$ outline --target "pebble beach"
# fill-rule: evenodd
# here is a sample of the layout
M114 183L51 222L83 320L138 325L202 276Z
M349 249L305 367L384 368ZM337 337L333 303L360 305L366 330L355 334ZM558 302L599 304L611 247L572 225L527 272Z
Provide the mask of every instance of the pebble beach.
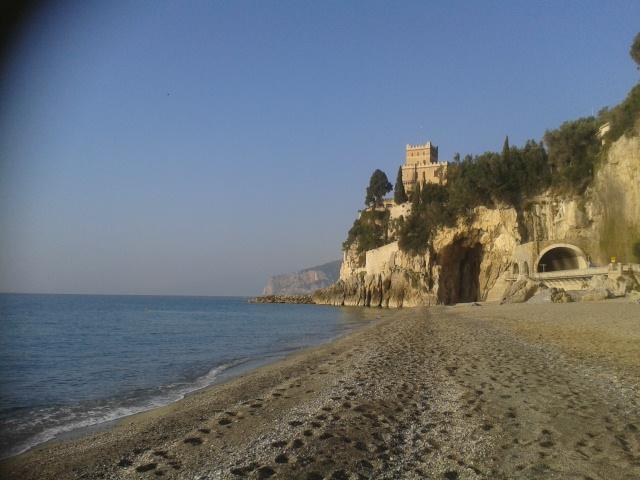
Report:
M302 351L224 383L197 392L176 403L124 419L110 428L70 440L50 442L0 464L1 478L24 479L206 479L231 478L360 479L373 478L486 479L640 479L640 305L620 302L460 306L419 309L380 310L377 321L330 343Z

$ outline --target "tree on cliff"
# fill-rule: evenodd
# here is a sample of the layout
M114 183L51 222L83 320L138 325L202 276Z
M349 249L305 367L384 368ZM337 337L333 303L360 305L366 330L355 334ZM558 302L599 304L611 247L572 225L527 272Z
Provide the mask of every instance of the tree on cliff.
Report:
M502 158L503 162L508 162L510 158L510 154L509 139L506 135L505 140L503 146L502 154Z
M640 69L640 33L638 33L635 37L630 49L630 55L634 61L638 66L638 69Z
M396 204L400 204L405 203L408 199L404 186L402 178L402 167L399 167L396 181L394 191L394 200Z
M547 148L554 186L561 191L568 188L576 193L582 193L587 185L591 183L601 147L601 143L597 136L599 124L597 119L593 117L587 117L576 120L564 122L558 129L545 131L544 142Z
M369 185L367 188L366 193L365 204L368 206L377 206L382 205L382 200L385 194L392 190L393 186L388 180L387 176L383 171L376 169L371 176Z
M412 199L412 204L414 209L420 204L421 200L421 191L420 182L416 180L416 181L412 194L411 201Z

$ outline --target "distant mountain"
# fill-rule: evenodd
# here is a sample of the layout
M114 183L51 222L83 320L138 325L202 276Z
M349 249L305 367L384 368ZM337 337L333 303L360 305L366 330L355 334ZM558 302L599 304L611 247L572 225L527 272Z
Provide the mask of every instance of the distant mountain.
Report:
M324 288L332 284L338 280L342 261L338 260L332 262L298 271L299 272L277 275L269 278L263 291L263 295L304 295L309 294L319 288Z

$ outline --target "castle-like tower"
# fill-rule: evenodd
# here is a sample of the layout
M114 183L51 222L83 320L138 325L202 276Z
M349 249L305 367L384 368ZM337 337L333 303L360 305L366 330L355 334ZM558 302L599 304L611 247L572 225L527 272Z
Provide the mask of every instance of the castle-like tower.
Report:
M429 142L425 144L417 145L406 145L406 156L404 165L402 165L402 179L406 192L412 192L417 181L422 185L426 183L433 183L444 184L446 181L446 171L448 166L448 162L438 162L438 147Z

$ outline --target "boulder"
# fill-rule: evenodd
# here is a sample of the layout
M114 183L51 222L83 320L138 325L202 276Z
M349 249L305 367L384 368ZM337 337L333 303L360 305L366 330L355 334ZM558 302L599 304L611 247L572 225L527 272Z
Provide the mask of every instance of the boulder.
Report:
M533 281L528 278L523 278L513 283L505 292L502 299L501 304L522 303L527 301L534 296L541 286L541 284Z
M610 292L605 288L601 288L597 289L591 290L588 291L580 297L580 301L600 301L605 300L611 296Z

